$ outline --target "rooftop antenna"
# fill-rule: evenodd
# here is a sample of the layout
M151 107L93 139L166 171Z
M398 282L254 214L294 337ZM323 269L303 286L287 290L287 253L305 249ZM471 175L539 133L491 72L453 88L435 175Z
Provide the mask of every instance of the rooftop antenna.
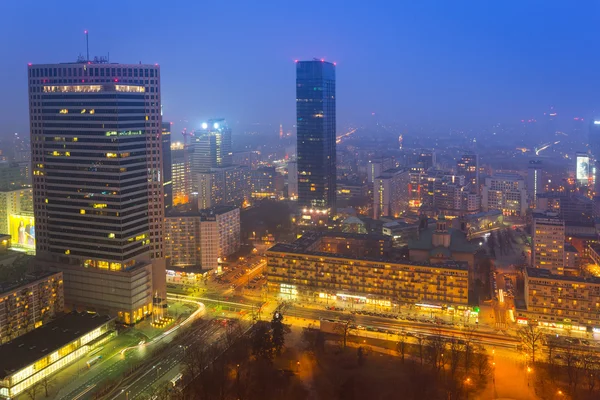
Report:
M86 61L88 61L88 63L90 59L89 56L89 43L88 34L88 30L85 30L84 32L86 39L86 54L87 56Z

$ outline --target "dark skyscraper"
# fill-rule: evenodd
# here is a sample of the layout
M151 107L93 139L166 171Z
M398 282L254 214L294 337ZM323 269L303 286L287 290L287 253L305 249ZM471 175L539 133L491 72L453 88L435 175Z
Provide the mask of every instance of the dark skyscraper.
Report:
M164 201L165 212L173 206L173 193L172 170L171 143L171 122L162 122L162 134L161 138L162 142L162 154Z
M336 203L336 121L335 76L335 64L318 60L312 61L300 61L296 63L297 145L298 189L298 200L303 212L324 213L328 211L329 215L335 213Z

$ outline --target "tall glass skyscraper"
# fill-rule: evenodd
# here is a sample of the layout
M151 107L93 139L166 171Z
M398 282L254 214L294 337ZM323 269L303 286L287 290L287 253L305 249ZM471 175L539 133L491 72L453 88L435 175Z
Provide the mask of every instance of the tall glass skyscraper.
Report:
M319 60L296 62L297 143L298 195L298 201L303 214L312 213L334 214L336 206L336 110L335 87L335 64Z

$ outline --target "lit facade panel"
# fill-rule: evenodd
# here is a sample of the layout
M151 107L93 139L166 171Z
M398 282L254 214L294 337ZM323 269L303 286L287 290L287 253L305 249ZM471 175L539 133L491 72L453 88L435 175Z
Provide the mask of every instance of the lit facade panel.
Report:
M331 62L316 61L299 61L296 65L297 145L298 193L299 206L306 209L327 210L335 211L336 201L336 115L335 66Z

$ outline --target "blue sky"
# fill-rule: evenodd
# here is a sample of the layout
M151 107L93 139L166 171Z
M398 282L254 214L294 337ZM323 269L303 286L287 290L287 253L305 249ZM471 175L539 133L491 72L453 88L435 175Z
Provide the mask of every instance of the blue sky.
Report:
M262 123L290 127L294 122L295 104L294 59L323 58L337 62L338 124L366 122L374 111L384 121L411 124L429 124L441 127L475 127L496 122L508 123L540 114L553 104L561 117L590 116L600 108L599 86L600 44L600 2L590 1L327 1L272 1L268 0L248 1L45 1L37 0L28 2L8 1L0 7L4 23L0 25L3 89L0 93L0 134L28 131L28 111L26 85L26 64L74 61L79 53L85 54L84 28L90 30L90 55L110 55L110 61L128 63L160 63L162 70L162 89L165 118L192 129L206 118L223 116L234 124Z

